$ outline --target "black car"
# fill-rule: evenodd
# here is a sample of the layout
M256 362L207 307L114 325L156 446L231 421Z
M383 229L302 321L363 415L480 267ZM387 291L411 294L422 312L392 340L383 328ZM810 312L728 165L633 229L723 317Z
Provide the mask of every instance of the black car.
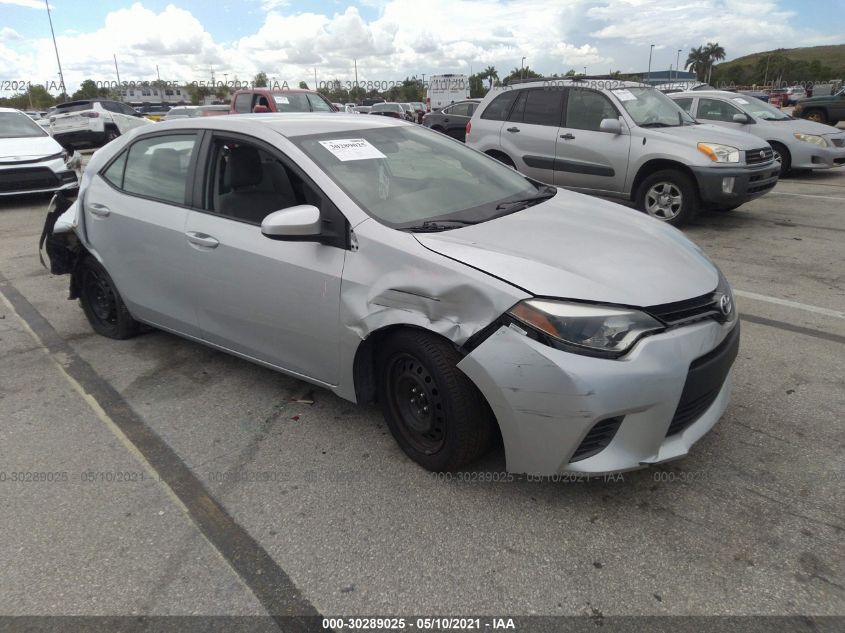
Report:
M446 134L461 141L465 141L466 127L481 99L470 99L451 104L438 111L427 113L423 118L423 125L432 129Z

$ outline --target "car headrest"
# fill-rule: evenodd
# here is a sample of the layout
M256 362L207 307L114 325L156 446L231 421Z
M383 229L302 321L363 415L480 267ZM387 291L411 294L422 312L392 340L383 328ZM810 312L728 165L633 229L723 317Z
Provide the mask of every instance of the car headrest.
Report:
M261 160L257 149L249 146L230 148L224 182L231 189L257 185L262 179L262 169Z
M151 159L152 170L157 174L171 176L178 174L182 171L180 159L177 150L170 148L158 148L153 151Z

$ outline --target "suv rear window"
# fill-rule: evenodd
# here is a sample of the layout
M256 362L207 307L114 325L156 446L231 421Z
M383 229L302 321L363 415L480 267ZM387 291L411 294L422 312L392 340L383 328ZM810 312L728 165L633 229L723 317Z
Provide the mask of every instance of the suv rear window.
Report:
M56 107L56 113L59 114L69 112L89 110L93 108L94 102L92 101L78 101L65 104L58 104Z
M521 91L515 90L509 90L493 99L491 103L485 109L481 116L482 119L503 121L507 119L511 107L516 98Z

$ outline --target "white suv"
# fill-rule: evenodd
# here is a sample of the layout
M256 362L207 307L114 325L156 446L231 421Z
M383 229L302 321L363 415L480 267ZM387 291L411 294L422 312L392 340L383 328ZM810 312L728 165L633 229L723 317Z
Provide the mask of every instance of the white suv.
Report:
M75 101L57 105L50 118L50 134L63 145L69 147L96 147L107 143L131 129L151 122L127 104L109 100L96 99Z

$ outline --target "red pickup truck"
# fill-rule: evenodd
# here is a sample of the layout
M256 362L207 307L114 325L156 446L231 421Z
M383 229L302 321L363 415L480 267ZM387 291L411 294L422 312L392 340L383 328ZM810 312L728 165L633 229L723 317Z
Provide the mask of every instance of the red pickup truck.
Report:
M253 88L239 90L233 95L230 106L230 114L249 113L284 112L332 112L336 111L333 105L324 97L316 91L301 89L281 89Z

